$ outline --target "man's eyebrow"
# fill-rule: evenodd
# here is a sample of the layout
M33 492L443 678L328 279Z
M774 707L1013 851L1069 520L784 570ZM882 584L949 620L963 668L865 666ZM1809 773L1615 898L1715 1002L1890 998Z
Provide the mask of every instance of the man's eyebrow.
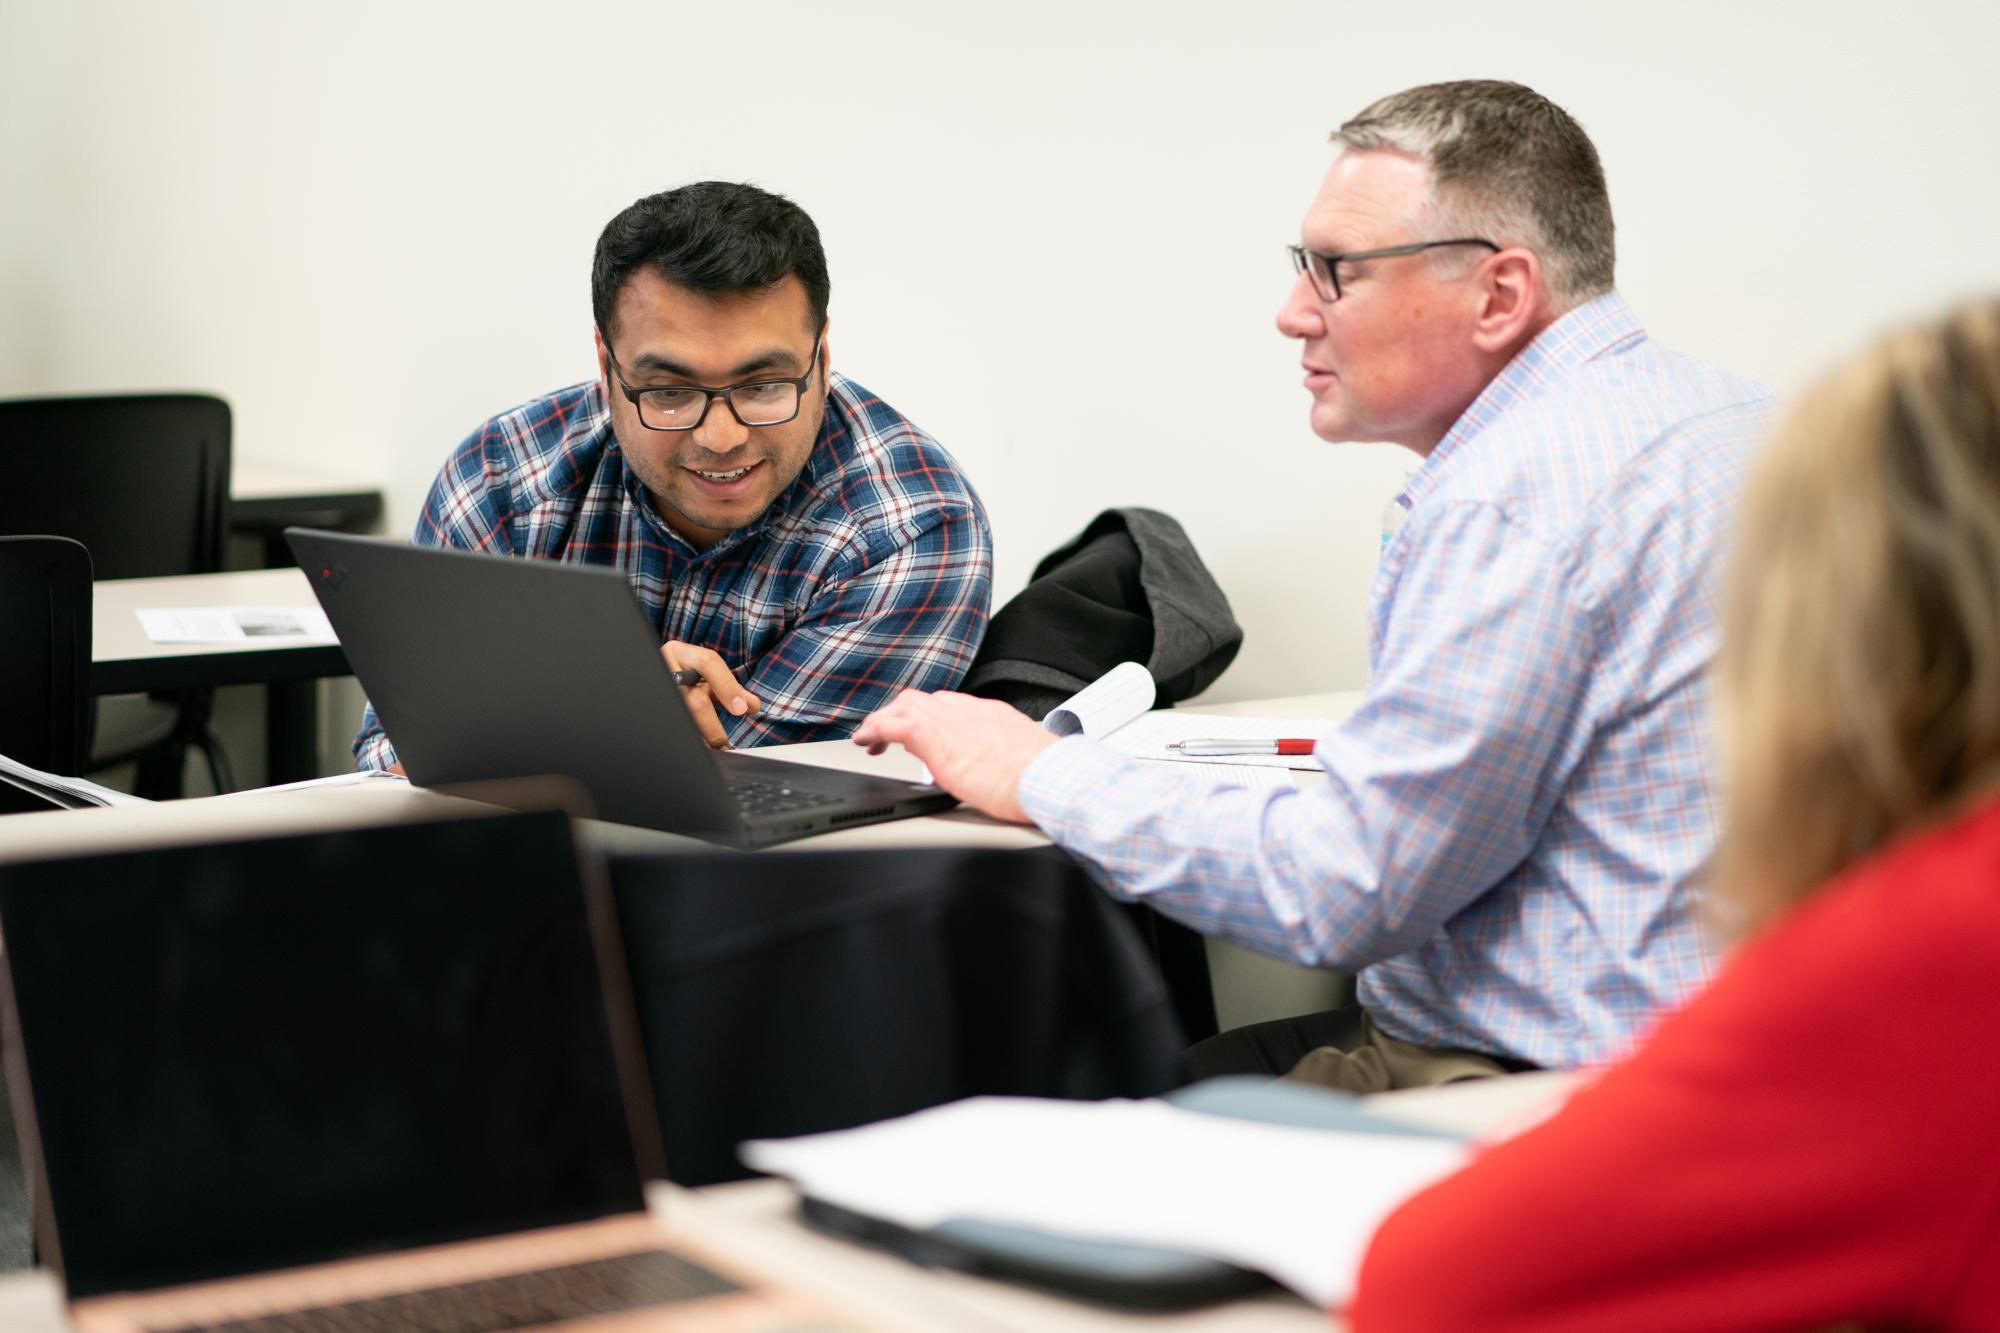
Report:
M789 349L780 347L767 350L736 365L722 375L722 380L732 382L769 370L796 370L799 364L796 354ZM667 357L648 352L637 357L632 364L634 373L660 373L695 382L701 378L692 368Z

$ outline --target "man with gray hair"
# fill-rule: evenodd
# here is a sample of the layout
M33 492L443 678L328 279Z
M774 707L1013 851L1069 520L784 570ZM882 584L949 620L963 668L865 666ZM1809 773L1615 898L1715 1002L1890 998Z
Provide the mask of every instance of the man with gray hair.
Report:
M1300 343L1313 431L1327 441L1395 441L1424 459L1398 500L1408 517L1384 550L1371 592L1371 680L1360 708L1316 745L1327 784L1279 792L1217 786L1195 766L1134 762L1083 738L1056 739L1006 708L955 694L906 693L862 724L856 742L906 745L957 796L997 817L1033 823L1096 870L1112 891L1253 947L1359 973L1359 1006L1226 1032L1190 1052L1195 1073L1286 1072L1359 1090L1609 1059L1704 979L1713 962L1695 913L1696 884L1714 845L1706 667L1717 640L1713 585L1748 455L1772 407L1762 388L1653 343L1614 287L1613 223L1602 168L1588 136L1563 109L1516 83L1470 81L1420 87L1379 100L1333 134L1340 152L1305 215L1279 330Z

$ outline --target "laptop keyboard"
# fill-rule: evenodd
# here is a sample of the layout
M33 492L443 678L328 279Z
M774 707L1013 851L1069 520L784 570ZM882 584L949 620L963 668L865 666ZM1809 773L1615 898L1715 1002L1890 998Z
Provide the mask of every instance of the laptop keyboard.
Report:
M727 776L727 787L742 814L748 817L758 817L817 807L842 804L841 798L817 792L798 789L781 782L749 777L738 772Z
M329 1305L221 1322L177 1326L161 1333L476 1333L527 1328L741 1290L736 1283L665 1250L646 1250L602 1259Z

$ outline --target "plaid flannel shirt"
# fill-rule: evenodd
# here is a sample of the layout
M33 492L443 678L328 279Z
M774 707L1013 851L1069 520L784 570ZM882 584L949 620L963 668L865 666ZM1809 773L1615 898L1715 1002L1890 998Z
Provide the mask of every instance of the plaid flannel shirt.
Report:
M699 552L662 520L618 446L601 383L574 385L503 413L474 431L446 462L430 491L412 539L418 544L621 567L659 635L716 650L764 707L748 719L722 716L733 746L744 747L842 737L902 688L943 689L957 685L980 645L989 612L992 556L988 521L976 495L941 445L852 380L833 373L823 425L802 473L759 518ZM353 747L360 767L387 767L396 757L370 706Z
M1561 317L1501 371L1430 454L1400 499L1408 518L1384 550L1371 592L1371 680L1360 708L1319 743L1326 786L1283 791L1220 789L1186 766L1126 760L1096 743L1068 738L1036 758L1020 790L1029 815L1061 845L1092 863L1118 894L1150 902L1203 930L1314 964L1360 970L1360 998L1387 1032L1408 1040L1573 1067L1620 1053L1659 1010L1690 995L1715 963L1693 907L1715 836L1706 669L1717 641L1716 581L1751 449L1772 406L1762 388L1653 344L1614 292Z

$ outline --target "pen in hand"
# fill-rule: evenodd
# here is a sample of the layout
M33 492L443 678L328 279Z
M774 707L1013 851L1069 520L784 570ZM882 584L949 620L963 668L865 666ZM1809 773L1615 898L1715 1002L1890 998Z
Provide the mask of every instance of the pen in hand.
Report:
M1169 743L1165 748L1184 756L1205 757L1242 754L1247 755L1310 756L1317 742L1311 738L1248 739L1215 738L1211 739L1188 739Z
M675 684L684 687L692 687L703 683L705 677L698 669L690 668L684 668L672 671L671 675Z

